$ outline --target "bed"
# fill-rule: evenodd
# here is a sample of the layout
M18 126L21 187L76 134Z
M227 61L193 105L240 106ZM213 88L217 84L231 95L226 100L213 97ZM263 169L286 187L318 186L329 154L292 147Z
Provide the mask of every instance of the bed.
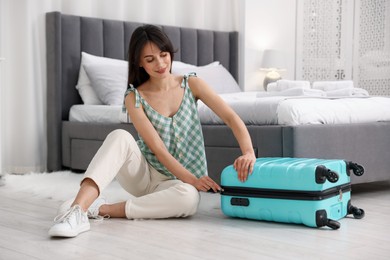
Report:
M47 63L47 137L48 147L47 168L49 172L66 168L79 172L83 172L109 132L118 128L127 130L137 138L136 130L125 115L120 115L120 105L116 104L109 107L112 111L106 111L107 105L95 104L95 108L102 109L92 121L77 119L83 111L79 113L77 110L88 110L79 88L75 87L79 85L82 54L124 61L126 57L128 44L131 34L140 23L67 15L57 12L46 13ZM371 122L357 120L345 123L341 122L306 124L281 124L271 118L267 121L245 120L253 143L253 148L257 157L314 157L330 159L337 158L359 162L365 167L366 173L360 177L352 176L352 183L359 183L390 180L390 122L387 118L390 113L383 112L381 119ZM169 26L161 26L178 50L174 59L178 67L191 64L202 75L217 63L228 71L234 82L238 82L239 61L238 52L238 33L194 29ZM223 168L230 164L241 152L230 129L213 117L211 113L200 104L198 108L206 110L202 115L202 128L204 136L209 175L217 181ZM240 111L240 95L252 102L262 103L256 93L224 93L221 88L221 95ZM252 109L255 113L269 115L267 109ZM105 113L113 120L98 119ZM282 97L283 102L292 102L290 97ZM266 97L271 100L278 97Z

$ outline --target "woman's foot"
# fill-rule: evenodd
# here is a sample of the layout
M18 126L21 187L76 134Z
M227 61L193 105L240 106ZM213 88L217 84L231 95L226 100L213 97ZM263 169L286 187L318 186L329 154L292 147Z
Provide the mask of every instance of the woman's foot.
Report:
M94 201L88 209L87 212L88 218L93 219L100 219L99 212L100 207L105 204L107 204L107 201L105 197L100 196ZM71 206L74 200L74 198L73 198L64 202L60 207L57 214L62 214L68 210Z
M63 213L58 215L54 220L54 224L49 231L49 235L53 237L75 237L81 233L90 230L90 225L87 213L83 211L79 205L74 205Z

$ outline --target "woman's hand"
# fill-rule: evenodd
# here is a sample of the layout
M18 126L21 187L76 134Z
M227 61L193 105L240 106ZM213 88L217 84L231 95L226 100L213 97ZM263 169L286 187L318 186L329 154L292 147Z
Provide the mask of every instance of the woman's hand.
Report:
M244 154L236 159L234 162L233 166L235 170L236 170L238 174L238 178L241 182L245 182L247 180L248 174L251 174L253 170L254 165L256 160L256 157L253 155L255 154Z
M197 179L193 185L198 191L202 191L206 192L211 189L215 192L217 192L221 190L221 187L214 181L209 177L208 176L204 176L198 179Z

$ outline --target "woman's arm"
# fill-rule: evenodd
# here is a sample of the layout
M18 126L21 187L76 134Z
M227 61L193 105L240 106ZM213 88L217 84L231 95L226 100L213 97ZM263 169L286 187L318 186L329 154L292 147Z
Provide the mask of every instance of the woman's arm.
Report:
M241 181L245 181L249 173L253 172L253 167L256 159L253 148L252 142L247 128L241 119L215 92L206 82L199 78L191 77L189 80L189 85L196 98L200 99L204 103L216 114L224 121L224 123L232 129L233 133L239 144L242 154L235 160L233 165L236 170Z
M127 95L125 101L125 105L130 117L133 124L137 131L141 136L149 148L156 156L159 161L174 175L183 182L188 183L192 185L199 190L206 191L211 188L215 191L222 189L212 179L207 176L198 179L197 177L196 177L184 167L170 154L165 145L150 121L143 110L142 105L138 108L135 107L135 94L132 92Z

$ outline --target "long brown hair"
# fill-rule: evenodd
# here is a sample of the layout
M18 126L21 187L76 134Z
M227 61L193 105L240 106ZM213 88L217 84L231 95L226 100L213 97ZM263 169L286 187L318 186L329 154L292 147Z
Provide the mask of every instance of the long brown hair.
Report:
M171 56L171 62L173 61L174 53L174 49L172 44L170 40L166 34L159 27L152 25L144 25L137 28L133 33L131 37L129 45L128 60L129 63L128 68L128 84L132 84L135 88L139 86L150 78L150 77L143 67L140 67L140 58L141 52L144 47L148 42L152 42L157 45L162 52L169 52Z

